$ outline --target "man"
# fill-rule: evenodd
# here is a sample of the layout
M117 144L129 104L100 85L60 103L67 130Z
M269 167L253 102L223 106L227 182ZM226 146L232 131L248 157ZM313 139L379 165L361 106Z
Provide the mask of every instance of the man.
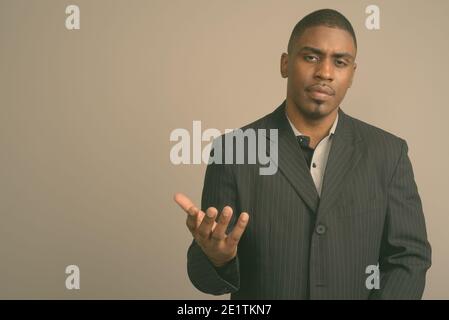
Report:
M339 106L352 82L356 68L357 41L351 23L337 11L326 9L310 13L296 25L289 40L288 53L282 53L280 66L282 78L288 78L286 100L274 112L242 129L278 129L278 171L273 175L259 175L259 165L210 163L207 168L200 211L184 194L175 194L175 201L188 213L187 226L195 238L188 251L188 273L193 284L201 291L216 295L231 293L231 299L421 299L425 284L425 274L431 263L431 250L427 238L423 211L408 154L408 147L404 140L345 114ZM380 284L372 286L368 278L373 267L379 268Z

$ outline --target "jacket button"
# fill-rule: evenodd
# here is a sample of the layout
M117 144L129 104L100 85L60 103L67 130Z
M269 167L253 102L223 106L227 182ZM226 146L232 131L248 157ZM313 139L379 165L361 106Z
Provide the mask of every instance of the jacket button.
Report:
M316 233L321 235L325 233L326 231L326 226L325 226L321 224L319 224L316 228L316 230L315 228Z

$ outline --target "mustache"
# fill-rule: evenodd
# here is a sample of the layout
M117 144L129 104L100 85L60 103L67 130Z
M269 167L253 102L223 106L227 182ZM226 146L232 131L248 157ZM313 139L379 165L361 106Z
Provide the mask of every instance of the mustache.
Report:
M329 95L335 95L335 90L330 86L324 83L316 83L306 87L307 92L308 91L317 91L325 93Z

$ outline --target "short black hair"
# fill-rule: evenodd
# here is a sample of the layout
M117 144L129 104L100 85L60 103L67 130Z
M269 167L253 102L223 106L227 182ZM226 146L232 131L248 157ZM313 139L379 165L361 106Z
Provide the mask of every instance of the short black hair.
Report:
M291 53L293 49L294 43L304 32L307 28L319 26L325 26L345 30L350 33L353 39L356 50L357 48L357 43L355 33L351 24L347 18L344 15L337 11L332 9L322 9L313 12L307 15L298 22L294 28L290 37L288 44L288 53Z

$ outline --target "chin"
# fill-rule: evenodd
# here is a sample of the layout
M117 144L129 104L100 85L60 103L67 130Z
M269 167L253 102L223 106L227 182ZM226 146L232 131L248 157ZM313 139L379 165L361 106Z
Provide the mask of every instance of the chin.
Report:
M320 119L325 117L331 113L333 109L327 106L326 106L324 102L321 103L317 102L313 102L304 108L300 108L300 112L305 116L310 119L314 119L315 120Z

